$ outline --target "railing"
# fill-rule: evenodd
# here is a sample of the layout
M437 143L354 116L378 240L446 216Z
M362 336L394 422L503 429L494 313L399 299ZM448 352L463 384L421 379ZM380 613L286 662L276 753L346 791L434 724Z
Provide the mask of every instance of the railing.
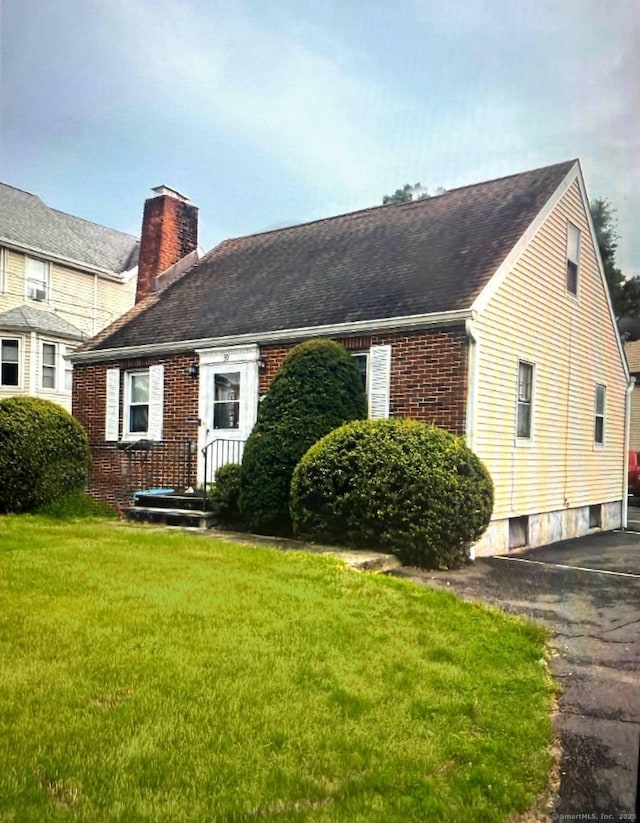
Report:
M206 510L207 502L207 490L209 485L213 482L215 471L222 466L231 463L241 463L245 444L245 440L234 440L215 438L205 445L201 450L204 462L204 480L203 484L204 500L203 505Z
M188 439L173 441L154 441L144 439L125 444L117 444L127 458L127 476L129 493L147 488L174 488L185 489L193 487L195 481L194 470L196 447L193 441Z

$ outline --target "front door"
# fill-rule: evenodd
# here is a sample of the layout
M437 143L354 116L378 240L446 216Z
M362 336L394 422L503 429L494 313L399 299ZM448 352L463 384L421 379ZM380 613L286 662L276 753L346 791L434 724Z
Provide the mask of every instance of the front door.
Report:
M258 396L258 346L241 346L199 351L200 360L200 456L198 478L199 482L206 480L208 484L214 480L217 469L222 465L241 462L244 445L256 421Z

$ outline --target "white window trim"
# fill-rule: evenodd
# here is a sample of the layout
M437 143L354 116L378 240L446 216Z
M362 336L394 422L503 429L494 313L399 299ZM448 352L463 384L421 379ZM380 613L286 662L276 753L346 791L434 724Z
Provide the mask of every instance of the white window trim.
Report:
M30 300L36 303L46 303L48 304L52 302L51 283L51 269L49 261L44 260L40 258L25 256L25 290L24 292L26 300ZM42 263L44 267L44 280L37 282L44 283L44 294L42 299L34 295L40 290L30 285L29 265L29 261L33 261L38 263Z
M132 369L125 371L124 390L124 398L122 422L123 429L122 440L130 442L145 439L156 441L162 440L164 393L164 365L155 365L149 367ZM130 432L129 427L129 420L131 384L130 377L137 374L148 374L148 426L146 432Z
M40 355L39 370L39 383L41 391L46 392L59 393L60 358L59 345L53 341L45 340L41 340L39 350ZM45 346L53 346L54 358L53 366L47 364L46 368L53 368L53 386L44 386L44 371L45 367L44 356L44 350Z
M606 446L606 430L607 408L607 386L603 383L596 383L594 391L594 406L593 429L594 450L603 450ZM602 388L604 392L603 404L604 406L602 415L598 415L597 410L598 388ZM602 441L600 442L596 440L595 433L595 424L598 417L602 417Z
M24 353L23 338L11 335L0 335L0 390L21 390L24 386L24 379L23 375L24 371L24 365L23 361ZM2 355L1 346L4 341L18 342L18 381L17 385L5 384L1 382L1 367L2 363L1 359Z
M517 362L516 379L515 404L515 436L514 438L516 447L522 447L526 448L533 445L535 432L535 422L534 407L536 391L536 364L524 358L519 358ZM519 398L520 378L520 368L521 364L526 365L531 367L531 397L529 402L530 408L529 437L518 436L518 426L520 402Z

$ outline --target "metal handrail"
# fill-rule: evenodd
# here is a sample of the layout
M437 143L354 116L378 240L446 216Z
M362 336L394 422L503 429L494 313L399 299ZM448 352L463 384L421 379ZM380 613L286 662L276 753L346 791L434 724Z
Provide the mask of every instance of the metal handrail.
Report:
M202 447L201 451L204 461L203 503L203 507L206 511L207 503L208 473L208 469L209 455L213 452L213 447L217 445L217 453L220 454L220 446L222 446L222 452L225 459L223 465L227 463L239 463L241 459L246 440L222 438L215 437L211 440ZM231 451L234 459L228 459Z

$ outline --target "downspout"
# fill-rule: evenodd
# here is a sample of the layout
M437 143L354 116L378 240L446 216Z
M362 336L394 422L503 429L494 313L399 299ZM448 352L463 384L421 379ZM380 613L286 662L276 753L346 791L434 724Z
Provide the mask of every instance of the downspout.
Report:
M469 352L467 368L467 396L465 430L465 439L468 447L473 448L475 431L477 387L479 372L479 337L475 322L477 314L474 310L473 315L465 320L465 329L469 344L468 350ZM470 546L470 560L475 561L475 547Z
M465 437L468 447L473 449L475 430L476 406L477 387L479 372L479 339L478 332L475 322L478 313L473 312L473 316L465 320L465 329L469 343L469 352L467 382L467 399L465 429Z
M625 416L624 439L623 469L622 526L623 530L627 528L628 514L628 456L630 436L631 398L635 383L635 376L630 376L626 391Z

